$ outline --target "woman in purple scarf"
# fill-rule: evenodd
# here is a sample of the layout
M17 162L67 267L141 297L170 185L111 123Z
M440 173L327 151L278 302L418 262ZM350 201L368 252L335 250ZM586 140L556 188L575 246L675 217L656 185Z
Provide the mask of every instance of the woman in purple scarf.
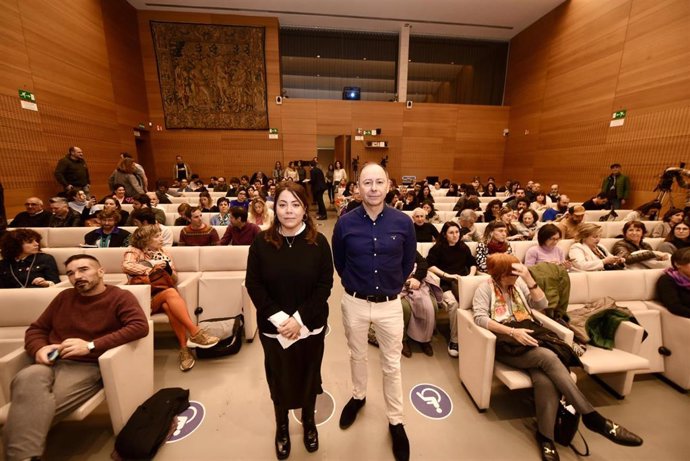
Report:
M657 297L664 306L670 310L673 314L685 317L690 318L690 247L685 247L674 252L671 258L672 265L673 267L666 269L657 282Z

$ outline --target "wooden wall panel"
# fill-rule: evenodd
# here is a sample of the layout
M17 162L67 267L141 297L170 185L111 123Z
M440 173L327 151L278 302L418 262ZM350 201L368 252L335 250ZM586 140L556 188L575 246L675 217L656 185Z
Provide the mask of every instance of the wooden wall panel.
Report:
M523 181L531 179L544 183L557 182L574 200L583 200L597 192L610 163L620 162L633 183L633 204L638 205L654 195L652 191L665 167L690 158L690 124L687 118L690 108L690 37L687 26L690 22L690 4L685 0L667 0L656 2L641 0L617 0L606 2L584 0L565 3L512 40L505 102L511 106L510 124L511 136L506 146L504 173ZM623 127L610 127L611 114L618 109L627 109L627 118Z

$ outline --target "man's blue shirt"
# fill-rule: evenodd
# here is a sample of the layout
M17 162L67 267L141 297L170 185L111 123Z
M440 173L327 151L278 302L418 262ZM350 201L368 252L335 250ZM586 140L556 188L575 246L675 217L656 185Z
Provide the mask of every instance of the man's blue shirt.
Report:
M335 267L346 290L352 291L365 295L379 295L394 296L400 293L405 282L413 269L416 253L416 240L413 221L405 214L386 205L374 222L367 214L365 208L361 206L344 215L336 222L332 242Z

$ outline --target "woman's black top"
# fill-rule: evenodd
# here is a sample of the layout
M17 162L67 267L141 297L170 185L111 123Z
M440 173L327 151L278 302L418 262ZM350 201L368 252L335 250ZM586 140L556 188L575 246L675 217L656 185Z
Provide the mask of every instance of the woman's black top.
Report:
M475 258L472 254L470 249L464 242L460 241L452 246L439 243L436 244L430 249L426 259L429 267L436 267L449 274L468 275L471 267L477 265ZM441 279L441 288L446 291L451 289L451 283L445 279Z
M433 224L425 222L421 225L416 224L414 225L416 237L417 242L432 242L438 240L439 232Z
M48 281L56 283L60 283L59 274L56 262L52 255L41 253L37 253L19 261L12 261L4 260L0 261L0 288L40 288L32 284L32 280L41 277Z

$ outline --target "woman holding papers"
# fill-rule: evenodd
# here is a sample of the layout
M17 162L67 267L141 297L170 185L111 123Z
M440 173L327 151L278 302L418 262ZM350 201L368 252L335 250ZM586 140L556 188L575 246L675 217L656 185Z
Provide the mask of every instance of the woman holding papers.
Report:
M276 424L275 448L277 459L286 459L290 453L288 409L301 408L305 447L310 453L318 450L318 435L314 418L316 395L322 393L320 371L324 348L324 339L328 313L328 300L333 282L333 265L330 247L325 236L318 232L307 211L308 201L304 187L286 180L277 187L274 208L275 216L269 228L258 235L250 248L247 266L246 285L251 298L256 307L261 341L264 351L266 376L275 410Z

